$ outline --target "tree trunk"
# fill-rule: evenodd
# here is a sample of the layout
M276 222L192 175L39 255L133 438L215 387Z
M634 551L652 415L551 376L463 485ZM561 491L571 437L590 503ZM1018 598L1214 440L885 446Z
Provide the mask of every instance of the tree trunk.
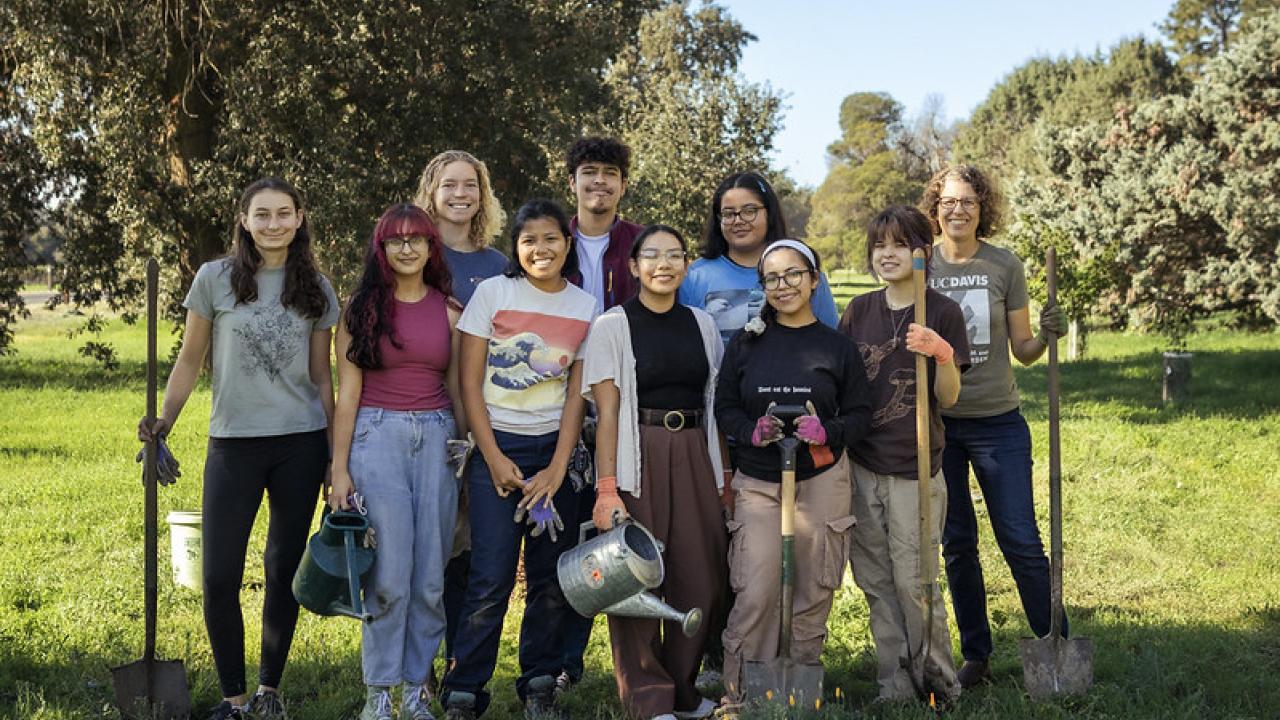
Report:
M1087 345L1087 324L1081 320L1073 319L1069 321L1068 335L1067 360L1072 361L1083 359L1085 357Z

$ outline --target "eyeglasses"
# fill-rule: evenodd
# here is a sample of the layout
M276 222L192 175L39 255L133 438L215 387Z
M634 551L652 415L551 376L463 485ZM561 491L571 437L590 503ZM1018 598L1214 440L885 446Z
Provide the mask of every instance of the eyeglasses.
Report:
M398 237L385 238L382 242L385 251L389 253L402 252L407 249L421 250L426 246L428 241L426 237L422 236L402 236Z
M658 261L661 257L672 263L683 263L687 258L687 252L681 249L675 249L662 252L655 248L641 249L638 254L639 259L647 261Z
M793 288L798 287L804 277L809 275L812 271L811 270L793 269L780 274L772 274L765 275L762 279L762 284L765 289L771 291L779 289L784 282L787 287Z
M762 208L761 206L753 205L747 205L738 210L722 210L720 213L720 221L722 225L732 225L739 219L747 224L753 222Z
M941 197L938 202L938 206L943 209L948 211L952 210L958 205L967 211L972 211L980 205L979 200L975 198L969 198Z

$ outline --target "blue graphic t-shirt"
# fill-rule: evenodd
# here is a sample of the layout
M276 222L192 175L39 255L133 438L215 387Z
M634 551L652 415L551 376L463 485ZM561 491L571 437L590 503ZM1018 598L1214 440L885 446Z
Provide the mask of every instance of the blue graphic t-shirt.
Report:
M692 264L679 292L679 299L682 304L703 309L713 317L725 343L752 318L758 315L765 302L765 293L759 282L756 268L739 265L725 255L712 259L699 259ZM838 322L836 307L826 276L820 273L818 286L811 299L811 306L817 319L828 327L835 328Z
M486 248L470 252L461 252L445 246L445 258L451 274L453 294L464 307L469 302L476 288L482 281L502 273L508 262L507 257L493 248Z
M327 424L317 386L311 381L309 348L312 332L334 327L341 307L327 278L319 277L328 302L328 310L321 318L307 318L281 304L285 269L260 269L256 275L258 299L250 303L237 304L230 283L230 260L225 258L202 265L183 304L187 309L212 323L211 355L212 363L212 407L209 430L210 437L222 438L275 436L324 429Z

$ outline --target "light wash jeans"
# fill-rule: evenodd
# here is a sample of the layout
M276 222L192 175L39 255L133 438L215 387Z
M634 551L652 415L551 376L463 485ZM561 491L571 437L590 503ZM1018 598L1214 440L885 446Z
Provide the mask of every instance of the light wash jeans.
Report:
M358 491L365 497L370 524L374 528L377 542L376 558L365 593L365 608L374 618L362 626L362 664L365 685L394 686L402 682L416 685L426 682L430 666L445 633L444 572L451 551L457 504L458 483L446 459L446 441L457 434L452 411L398 411L361 407L357 414L348 470Z

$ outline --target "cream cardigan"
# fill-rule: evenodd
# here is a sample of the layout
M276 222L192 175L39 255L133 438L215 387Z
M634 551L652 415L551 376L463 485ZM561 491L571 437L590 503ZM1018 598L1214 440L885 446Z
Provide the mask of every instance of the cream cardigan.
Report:
M616 306L595 318L585 343L582 394L589 401L594 402L591 386L606 380L612 380L618 386L620 397L617 452L617 488L640 497L641 460L636 381L636 363L631 344L630 327L622 306ZM698 324L709 369L708 377L704 392L704 423L711 462L718 487L723 485L723 465L713 403L719 367L723 354L723 344L713 318L701 309L690 308Z

